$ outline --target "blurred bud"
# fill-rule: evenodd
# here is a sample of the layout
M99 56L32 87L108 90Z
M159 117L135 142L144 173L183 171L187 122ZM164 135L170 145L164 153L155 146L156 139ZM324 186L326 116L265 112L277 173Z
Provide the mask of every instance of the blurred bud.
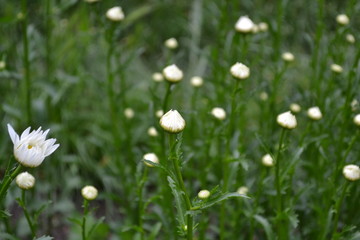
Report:
M301 110L301 106L300 105L296 103L292 103L291 105L290 103L290 109L292 113L299 113Z
M286 52L282 54L282 59L287 62L291 62L294 61L295 58L293 54L289 52Z
M247 195L247 194L249 190L246 186L241 186L243 187L238 188L237 193L241 194L242 195Z
M165 46L170 49L176 49L178 47L178 43L176 39L174 38L169 38L171 39L167 39L165 42Z
M154 137L158 136L158 133L155 127L150 127L147 132L149 136Z
M205 199L209 198L210 194L211 193L207 190L201 190L198 194L198 198L203 199Z
M360 168L356 165L352 165L352 164L350 165L346 165L343 169L343 174L346 179L351 181L355 181L360 179Z
M4 70L6 68L6 64L5 61L0 61L0 71Z
M264 166L271 167L274 165L274 161L270 154L267 154L263 156L262 159L262 163Z
M336 19L337 23L342 25L346 25L349 24L350 21L347 15L343 14L341 14L337 16Z
M258 25L260 31L265 32L268 30L268 24L264 22L260 22Z
M353 99L351 103L351 108L353 112L357 111L359 108L359 101L358 103L357 99Z
M162 74L163 73L156 72L154 73L153 73L152 77L153 81L157 82L161 82L165 79L164 78Z
M307 112L308 117L313 120L320 120L322 118L322 114L319 108L320 107L312 107L308 109Z
M163 74L166 80L170 82L175 83L181 81L183 78L183 72L174 64L169 66L168 66L163 69Z
M264 101L268 100L268 93L266 92L261 92L259 96L260 100Z
M86 186L82 188L81 193L84 199L89 200L93 200L97 197L98 193L98 191L95 187L91 186Z
M354 118L354 120L353 120L356 125L360 127L360 114L357 114Z
M156 116L156 117L160 118L164 115L164 111L162 110L158 110L158 112L157 110L155 114Z
M237 31L243 33L247 33L252 32L254 25L253 21L247 16L243 16L239 18L235 25L236 32Z
M219 107L216 107L212 109L211 113L216 119L220 120L224 120L226 117L226 113L224 109Z
M230 70L232 76L238 79L245 79L249 77L250 73L250 69L245 65L241 63L238 62L232 66Z
M336 73L340 73L343 72L343 69L340 65L336 64L331 64L331 70Z
M355 43L355 39L354 35L350 34L348 34L346 35L346 39L349 43L353 43L351 44Z
M121 7L117 6L116 7L110 8L106 13L106 17L110 20L116 22L122 21L125 17L124 13L123 12Z
M190 81L191 81L191 85L194 87L201 87L203 84L203 80L202 78L198 76L193 76L195 77L192 77Z
M124 111L124 114L127 119L132 119L133 118L135 114L134 110L130 108L126 108Z
M296 128L297 124L296 117L289 111L284 113L283 113L277 116L277 123L282 127L288 129L292 129Z

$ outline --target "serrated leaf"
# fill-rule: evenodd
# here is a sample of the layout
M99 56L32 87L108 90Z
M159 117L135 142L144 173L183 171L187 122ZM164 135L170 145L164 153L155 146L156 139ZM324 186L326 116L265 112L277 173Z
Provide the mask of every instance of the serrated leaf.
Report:
M9 212L5 210L1 210L0 213L0 218L7 218L12 216L13 215Z
M154 167L157 167L161 169L165 172L167 172L165 173L173 178L175 177L174 174L161 164L159 163L155 163L151 161L143 159L144 162Z
M177 208L178 214L177 220L179 221L180 226L185 226L186 224L185 219L184 217L186 212L186 208L184 204L182 195L184 194L181 190L176 184L174 180L169 176L167 178L169 185L172 191L173 195L175 199L175 207Z
M154 227L152 227L152 229L151 233L149 237L149 240L155 240L162 226L161 222L157 222L159 223L156 223Z
M89 236L87 237L91 236L92 232L105 220L105 217L104 216L99 219L97 221L91 228L89 231L87 236Z
M274 235L270 224L268 220L265 218L259 215L255 215L254 218L264 229L265 233L267 237L267 240L272 240L274 239Z

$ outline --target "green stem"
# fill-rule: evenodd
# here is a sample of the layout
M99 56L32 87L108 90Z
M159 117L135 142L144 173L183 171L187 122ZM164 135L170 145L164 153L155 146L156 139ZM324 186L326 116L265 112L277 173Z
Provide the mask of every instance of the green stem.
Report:
M86 218L88 213L88 209L89 201L85 199L84 200L84 209L83 214L82 229L82 240L86 240L87 239L86 234Z
M192 208L190 199L186 191L186 190L181 172L180 168L179 164L180 165L178 157L171 157L172 162L174 169L176 178L180 188L183 193L184 198L186 207L188 211ZM189 240L193 240L193 218L191 214L187 214L187 239ZM173 151L173 149L176 139L176 135L170 133L169 136L169 142L171 151ZM177 156L176 154L170 153L170 156Z
M281 150L283 142L285 137L286 131L287 130L283 128L281 132L278 149L276 154L275 173L275 185L277 196L276 194L277 208L277 213L280 217L277 222L277 224L279 240L283 240L287 238L284 235L284 226L282 223L283 204L283 200L281 192L281 183L282 183L280 178L281 158Z
M9 186L14 179L19 173L22 169L22 165L20 164L18 164L15 169L11 174L6 176L4 180L3 180L1 184L0 195L0 203L2 203L6 195L7 189L8 191Z
M277 15L276 22L276 27L275 42L274 46L275 50L275 54L274 56L275 62L279 62L280 56L281 41L283 24L283 14L284 10L283 7L284 4L283 0L277 0L277 12L276 17Z
M32 220L28 211L26 207L26 203L25 192L27 190L22 190L22 197L21 199L24 213L29 226L32 234L32 237L35 238L36 236L36 228L32 221Z
M145 238L143 226L143 219L144 211L143 194L144 186L146 182L148 170L148 167L145 167L142 178L140 182L139 189L139 214L138 218L139 223L139 227L142 231L141 232L141 240L144 240Z
M171 91L171 88L173 84L174 83L168 82L168 84L165 96L163 102L162 109L164 112L165 113L166 113L168 104Z
M334 235L336 234L337 230L338 223L340 212L341 205L344 198L350 182L347 179L345 184L344 184L342 192L340 197L336 203L335 208L334 226L334 227L331 239L334 239Z
M31 125L32 120L31 103L31 87L30 70L29 51L28 40L27 29L28 23L27 19L28 17L27 4L27 0L22 0L22 11L23 17L22 21L23 43L23 52L24 50L23 60L25 76L25 108L27 125Z

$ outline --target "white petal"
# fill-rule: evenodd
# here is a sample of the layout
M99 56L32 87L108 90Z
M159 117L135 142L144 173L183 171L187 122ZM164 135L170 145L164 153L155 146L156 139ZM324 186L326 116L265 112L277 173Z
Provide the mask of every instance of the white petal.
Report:
M18 134L16 133L10 124L7 124L8 130L11 140L12 140L13 144L16 144L18 142L19 138Z
M31 127L28 127L21 135L20 139L26 138L29 134Z
M52 146L47 149L44 155L45 157L51 155L60 145L61 144L56 144Z

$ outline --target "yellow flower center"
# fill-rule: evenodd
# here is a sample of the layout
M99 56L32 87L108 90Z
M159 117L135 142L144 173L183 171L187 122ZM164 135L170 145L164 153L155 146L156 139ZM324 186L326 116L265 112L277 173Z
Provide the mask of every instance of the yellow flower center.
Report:
M29 144L27 148L30 149L33 147L33 146Z

